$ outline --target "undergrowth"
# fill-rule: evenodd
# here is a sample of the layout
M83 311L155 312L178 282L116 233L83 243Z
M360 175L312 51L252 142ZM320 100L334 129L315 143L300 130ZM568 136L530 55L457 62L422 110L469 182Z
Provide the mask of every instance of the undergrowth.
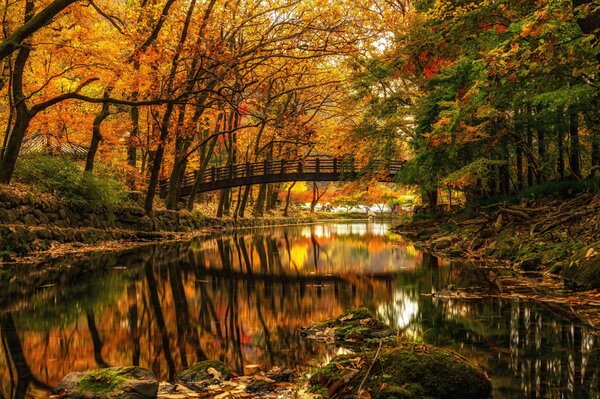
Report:
M20 182L28 184L37 189L55 194L63 200L74 205L98 207L102 206L111 207L121 204L125 201L126 195L122 184L116 179L106 173L94 173L84 172L80 165L72 159L60 156L54 156L43 154L28 154L20 157L15 170L15 179Z

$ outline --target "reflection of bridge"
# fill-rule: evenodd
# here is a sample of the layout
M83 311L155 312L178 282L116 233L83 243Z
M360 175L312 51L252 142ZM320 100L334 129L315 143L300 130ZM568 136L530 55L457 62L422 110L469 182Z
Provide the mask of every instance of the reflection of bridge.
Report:
M392 182L397 172L401 170L404 162L400 161L372 161L362 167L358 168L353 159L321 158L310 158L302 160L267 160L260 162L240 164L234 164L222 167L213 167L204 171L199 177L197 171L189 172L184 176L181 191L181 196L188 196L195 188L198 193L241 186L269 183L277 183L299 181L351 181L372 173L382 182ZM162 179L159 184L161 195L165 195L169 184L168 179Z

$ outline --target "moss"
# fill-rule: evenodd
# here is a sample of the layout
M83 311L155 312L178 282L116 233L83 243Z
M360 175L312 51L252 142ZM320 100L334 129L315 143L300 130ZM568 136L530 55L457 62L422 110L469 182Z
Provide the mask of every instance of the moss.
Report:
M358 344L369 346L379 344L380 339L384 339L386 344L395 340L397 333L378 320L374 318L368 309L364 308L352 308L337 318L314 324L301 330L300 334L306 338L335 343L339 345L352 348Z
M600 288L600 256L594 256L594 257L573 262L572 264L564 269L562 275L566 286L575 289L596 289Z
M412 343L405 343L393 348L383 349L370 371L364 387L374 399L408 398L453 399L484 399L491 396L492 388L491 382L484 373L454 353L427 345ZM346 382L340 370L344 370L357 364L356 355L335 358L331 363L315 371L310 380L314 392L320 392L327 388L330 395L333 391L348 390L354 393L364 378L374 356L373 352L362 355L361 368Z
M348 340L346 339L361 339L365 337L369 334L370 330L369 328L351 324L349 324L338 328L335 332L336 339Z
M122 372L106 369L93 371L86 374L79 382L78 386L81 390L93 393L106 393L114 391L120 388L120 386L127 380L122 376Z
M367 308L362 307L360 308L352 308L347 311L336 319L339 321L349 321L360 320L369 318L373 318L370 312Z

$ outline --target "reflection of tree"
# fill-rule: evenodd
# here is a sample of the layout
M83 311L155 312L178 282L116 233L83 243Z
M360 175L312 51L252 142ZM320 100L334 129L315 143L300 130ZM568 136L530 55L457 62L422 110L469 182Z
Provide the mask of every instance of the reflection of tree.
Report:
M140 366L140 334L138 324L137 289L135 283L129 283L127 287L127 294L129 306L128 309L128 318L130 331L129 332L131 338L133 350L132 351L132 365L136 366Z
M0 330L2 334L3 351L5 352L7 359L7 363L11 371L11 383L12 399L18 399L25 398L30 384L32 383L38 387L49 390L50 388L48 385L42 382L34 376L28 364L11 314L7 313L0 316ZM16 372L16 387L14 384L14 379L12 372L11 363Z
M175 364L172 357L170 347L170 341L163 314L159 298L156 282L154 275L153 268L155 264L154 257L152 257L150 261L145 264L145 273L148 290L148 294L151 306L154 312L156 323L160 333L161 334L162 344L161 350L157 351L157 356L161 351L163 352L167 363L169 380L173 380L175 375ZM153 370L156 374L161 374L156 369L159 363L155 363Z
M102 357L102 352L103 344L95 322L95 316L93 310L88 310L86 313L86 317L93 344L94 357L97 364L100 368L110 367L109 366Z
M357 239L313 235L305 228L302 237L290 228L280 233L238 231L235 235L189 244L167 245L139 250L136 260L120 263L128 266L128 270L93 276L95 290L110 289L111 295L85 304L87 322L72 308L89 289L72 283L70 292L57 296L59 304L50 315L70 313L68 318L45 317L41 328L35 306L12 316L20 330L23 346L34 372L40 375L44 367L48 374L44 378L55 385L66 370L96 367L99 359L111 364L133 363L152 368L160 378L168 378L197 358L221 359L242 373L248 363L292 367L309 364L309 359L325 356L331 349L302 340L295 332L297 327L332 317L351 307L363 304L378 312L390 323L399 327L404 316L409 322L404 331L409 335L452 348L481 365L511 397L535 396L553 398L593 397L598 390L599 366L598 338L569 320L562 320L544 309L526 302L487 300L470 301L437 299L421 294L439 291L451 283L456 286L480 286L484 283L479 274L468 267L452 265L398 249L398 258L390 257L391 249L365 235ZM403 267L397 274L352 273L338 267L337 261L355 261L362 267L362 255L353 258L353 248L374 248L368 262L393 259ZM0 325L5 359L0 356L0 369L9 364L11 370L0 370L0 385L6 397L11 383L17 388L19 378L12 359L19 357L14 345L7 349L6 328ZM320 265L318 274L311 273L314 260L322 262L324 249L330 251L334 275L325 275L329 270ZM28 389L30 394L37 387L29 381ZM294 255L301 264L293 267ZM59 359L51 364L44 357Z
M180 352L181 362L184 367L188 367L186 348L186 338L190 335L192 342L192 346L196 348L196 357L197 361L206 360L206 356L202 350L196 328L191 327L188 304L182 280L182 275L176 263L169 264L169 277L175 310L175 314L177 323L177 340Z

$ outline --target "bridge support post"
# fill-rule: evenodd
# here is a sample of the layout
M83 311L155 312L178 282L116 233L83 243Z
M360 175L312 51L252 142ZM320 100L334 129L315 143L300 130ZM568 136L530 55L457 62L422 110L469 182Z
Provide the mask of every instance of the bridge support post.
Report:
M269 173L269 162L270 161L266 160L264 162L263 168L264 166L264 175L268 175Z
M281 161L280 174L283 176L285 173L285 162L287 161L283 160Z
M249 177L251 176L251 167L250 163L246 163L246 176Z
M337 158L333 158L333 173L336 174L337 172Z
M319 172L320 168L320 159L318 158L316 158L315 170L315 174L316 176Z
M303 173L303 166L302 161L299 161L298 164L298 172L299 174Z

